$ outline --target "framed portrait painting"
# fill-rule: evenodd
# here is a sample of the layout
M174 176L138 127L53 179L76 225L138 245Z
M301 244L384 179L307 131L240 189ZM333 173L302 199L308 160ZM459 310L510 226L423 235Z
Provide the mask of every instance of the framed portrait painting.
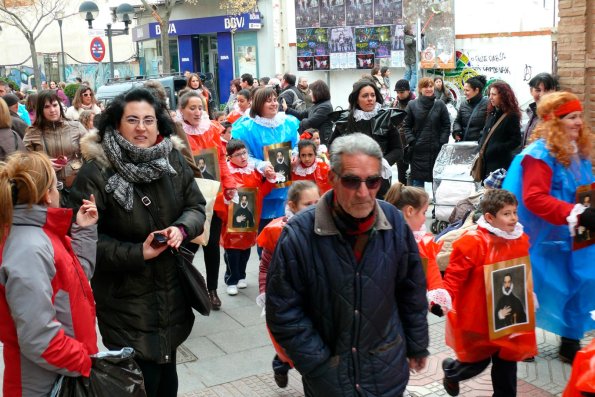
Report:
M220 172L218 160L218 155L217 148L209 148L201 150L200 152L192 153L197 166L200 170L204 179L209 179L213 180L220 181Z
M291 159L292 153L291 142L285 142L281 143L265 146L263 155L265 160L271 163L277 176L277 183L275 184L275 188L285 187L291 185Z
M532 331L535 327L535 321L531 267L529 257L523 257L483 266L486 290L486 299L489 327L490 341L514 333Z
M248 188L242 187L237 189L239 198L238 203L232 202L231 201L228 213L227 227L229 231L236 232L256 232L258 229L258 216L256 204L257 192L257 188Z

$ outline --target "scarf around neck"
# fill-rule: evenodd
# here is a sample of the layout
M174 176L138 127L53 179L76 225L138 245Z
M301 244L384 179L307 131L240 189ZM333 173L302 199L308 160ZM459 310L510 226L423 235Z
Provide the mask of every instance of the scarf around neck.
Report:
M377 102L373 110L368 112L364 112L363 110L359 109L355 109L353 115L355 121L365 120L369 120L375 117L380 109L381 109L381 105Z
M112 194L115 200L128 212L132 211L134 195L134 184L146 184L159 179L165 175L178 175L169 162L168 157L173 147L171 140L167 138L149 148L140 148L127 141L120 133L112 129L107 129L101 143L106 156L116 172L109 178L105 187L106 192Z

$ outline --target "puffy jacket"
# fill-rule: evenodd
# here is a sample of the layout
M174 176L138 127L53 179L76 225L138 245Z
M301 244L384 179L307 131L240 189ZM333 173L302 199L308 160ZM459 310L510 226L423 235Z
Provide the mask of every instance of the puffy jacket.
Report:
M290 219L283 229L268 272L266 292L266 320L271 333L302 375L306 396L398 396L402 394L409 379L409 369L406 357L427 357L428 337L426 283L415 241L400 212L388 203L377 201L377 220L361 261L357 263L352 248L335 225L330 210L332 191L324 196L316 206L304 210Z
M97 234L97 226L83 228L72 224L72 239L66 235L71 227L72 210L67 209L51 208L35 205L29 209L27 205L18 205L14 208L12 228L6 240L0 248L0 340L3 344L5 366L3 390L3 396L48 396L58 374L70 376L89 376L91 368L90 355L98 352L95 325L95 305L92 292L88 282L94 271Z
M520 119L519 115L509 113L498 126L487 143L484 154L484 166L482 180L486 178L491 172L501 168L508 169L515 155L515 150L520 146L522 138L520 127ZM480 148L487 136L491 127L494 125L502 114L502 110L494 110L489 116L483 131L480 143Z
M390 165L403 158L403 148L398 130L399 125L405 116L404 112L400 110L391 108L380 109L375 117L369 120L363 120L356 121L350 116L349 111L345 111L338 119L335 123L334 130L330 140L329 145L338 137L357 132L363 133L371 137L380 145L384 157Z
M411 163L411 179L418 180L429 181L433 181L433 169L434 163L443 144L448 142L450 127L449 113L444 102L435 99L434 97L421 96L407 104L406 115L404 122L404 128L406 140L408 145L413 147L413 157ZM430 120L425 121L434 104L436 104L430 116ZM421 131L417 130L423 127Z
M99 328L105 345L110 349L119 349L126 346L132 346L139 358L158 363L169 363L176 349L189 335L194 319L191 307L186 302L180 287L174 256L167 250L154 259L145 261L142 252L142 244L150 233L163 227L155 225L152 216L135 194L132 212L125 211L105 189L108 178L115 173L99 141L99 136L94 133L86 136L82 142L82 152L86 162L81 169L71 191L71 199L75 206L84 198L94 193L100 217L98 222L99 238L97 252L97 268L91 283L95 295ZM156 208L162 224L182 226L187 234L188 241L202 233L205 216L204 207L205 201L196 184L191 170L178 150L173 149L167 159L178 175L161 178L148 184L138 185L143 193L147 194ZM173 145L179 147L179 139L172 138Z
M314 128L319 129L321 140L324 144L329 141L332 131L332 122L329 118L329 115L333 110L330 100L321 102L317 102L305 112L299 112L288 107L286 113L295 116L300 122L298 131L300 134L309 128Z
M479 141L483 129L485 125L487 108L489 100L481 95L477 95L468 100L466 100L461 103L458 113L453 124L453 136L455 139L460 138L461 141ZM470 123L469 120L476 106L479 106ZM469 122L469 128L466 132L465 130Z

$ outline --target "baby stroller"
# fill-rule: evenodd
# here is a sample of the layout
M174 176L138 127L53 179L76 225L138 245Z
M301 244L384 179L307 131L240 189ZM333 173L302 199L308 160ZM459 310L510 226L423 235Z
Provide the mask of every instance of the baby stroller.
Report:
M433 219L431 227L432 233L437 234L447 227L450 215L457 203L475 193L479 187L474 181L470 174L473 162L479 150L479 146L477 142L458 142L443 145L439 153L433 168L433 190L434 202Z

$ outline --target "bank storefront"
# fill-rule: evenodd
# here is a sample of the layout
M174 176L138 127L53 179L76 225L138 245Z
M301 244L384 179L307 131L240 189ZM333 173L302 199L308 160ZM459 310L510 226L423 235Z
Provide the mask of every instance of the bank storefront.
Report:
M261 13L246 13L235 16L214 16L199 18L171 20L168 31L171 60L171 72L178 72L183 73L187 71L206 74L213 77L213 86L218 88L220 103L226 102L229 94L229 82L235 77L247 72L258 77L258 53L257 32L262 26ZM135 27L132 31L132 39L138 44L140 63L140 73L146 75L156 75L168 72L162 70L161 44L159 38L161 34L160 26L155 22Z

